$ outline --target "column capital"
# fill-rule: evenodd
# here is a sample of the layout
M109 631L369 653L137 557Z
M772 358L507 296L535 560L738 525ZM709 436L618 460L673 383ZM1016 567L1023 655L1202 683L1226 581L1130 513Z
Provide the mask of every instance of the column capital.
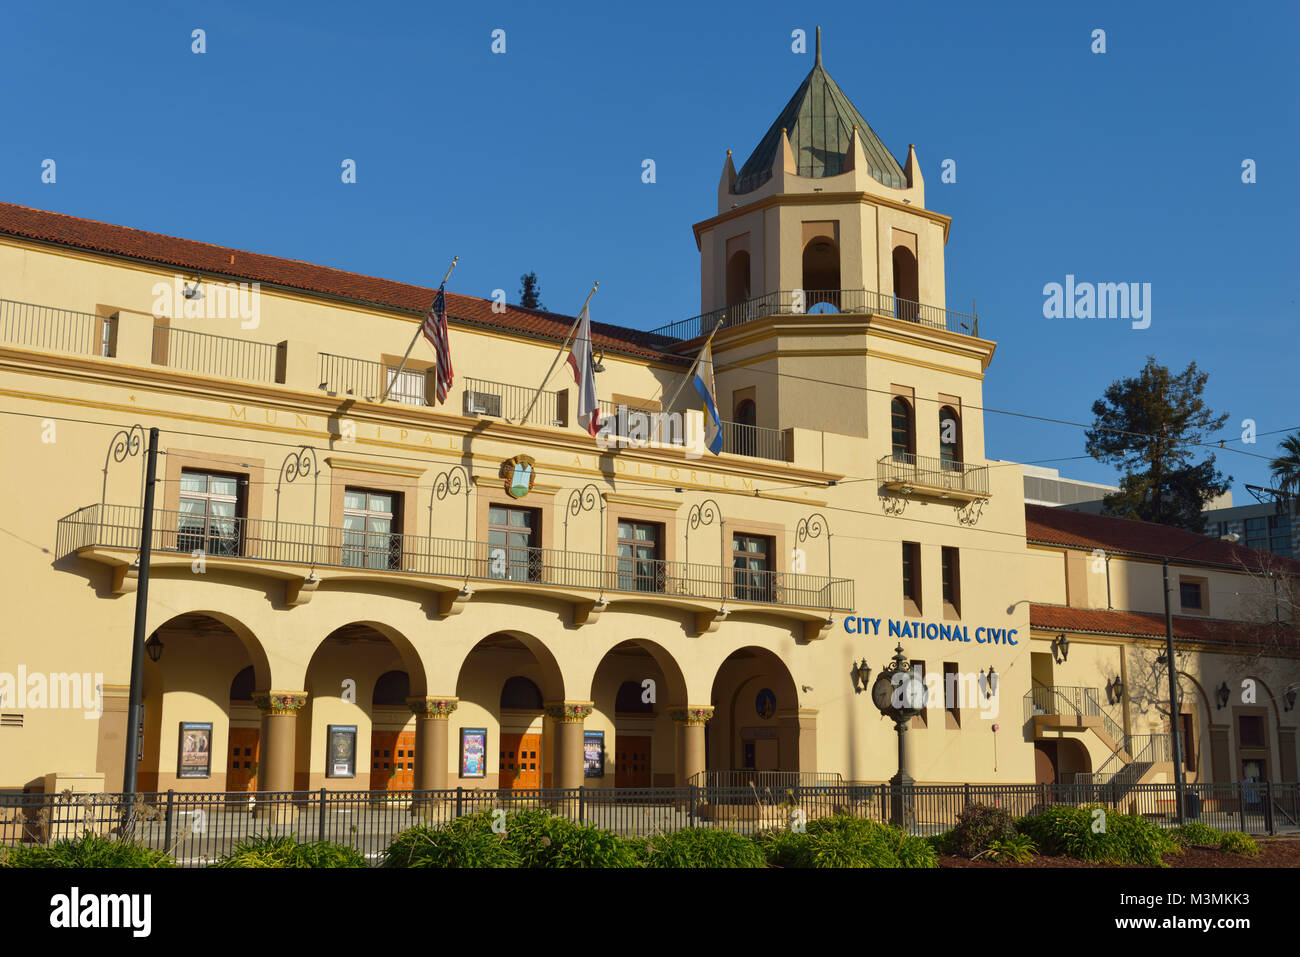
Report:
M267 691L253 693L253 702L264 714L275 715L286 715L295 716L306 705L308 698L308 693L304 691Z
M594 702L588 701L563 701L545 703L545 716L562 723L581 723L592 714L594 707Z
M668 710L669 717L678 725L704 725L714 716L715 710L713 706L688 706L674 707Z
M448 719L453 712L457 710L459 701L458 697L434 696L425 696L421 697L408 697L406 702L412 713L421 718L440 719Z

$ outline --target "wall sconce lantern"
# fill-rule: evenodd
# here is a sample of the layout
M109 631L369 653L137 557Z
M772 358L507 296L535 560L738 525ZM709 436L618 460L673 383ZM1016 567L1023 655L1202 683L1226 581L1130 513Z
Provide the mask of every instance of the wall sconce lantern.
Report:
M871 669L865 658L853 667L851 672L855 693L859 694L866 690L869 686L869 678Z
M150 660L155 663L159 661L165 647L155 632L146 642L144 646L146 652Z
M990 698L997 693L997 689L999 678L993 666L990 666L987 672L981 671L979 674L979 681L984 691L986 699Z
M1292 687L1283 694L1283 698L1285 703L1284 710L1288 712L1294 710L1297 699L1297 687Z
M1221 710L1227 705L1230 695L1230 690L1228 685L1225 680L1216 690L1216 700L1218 709Z
M1119 676L1115 676L1106 686L1109 704L1117 704L1122 702L1123 698L1124 686Z
M1064 663L1068 657L1069 640L1065 634L1061 633L1052 642L1050 646L1056 663Z

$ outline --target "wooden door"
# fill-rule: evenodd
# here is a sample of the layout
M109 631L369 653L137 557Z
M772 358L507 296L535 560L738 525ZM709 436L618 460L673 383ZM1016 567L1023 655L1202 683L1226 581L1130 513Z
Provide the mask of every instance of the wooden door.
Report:
M397 791L414 789L415 749L415 734L412 730L403 732L374 730L371 736L372 764L370 782L370 791Z
M499 774L499 789L520 789L539 788L541 784L541 734L500 734Z
M257 766L259 755L260 730L256 728L230 728L229 733L229 759L227 767L227 791L232 792L254 791L257 787Z
M615 786L622 788L648 788L652 786L651 737L627 735L616 733L615 746Z

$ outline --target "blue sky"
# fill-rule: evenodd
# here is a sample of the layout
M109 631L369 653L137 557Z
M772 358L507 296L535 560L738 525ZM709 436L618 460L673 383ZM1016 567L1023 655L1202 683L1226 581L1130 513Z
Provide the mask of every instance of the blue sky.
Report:
M1272 456L1278 435L1242 444L1240 420L1254 418L1259 433L1300 426L1297 392L1297 214L1300 210L1297 35L1300 6L1293 3L1046 3L776 4L628 4L187 2L141 2L122 7L100 3L8 4L0 14L1 200L408 281L436 283L453 253L462 257L451 288L484 297L500 286L515 300L521 272L537 270L547 307L572 313L598 278L594 318L646 329L699 312L699 271L691 224L714 214L716 186L726 148L742 163L810 68L813 55L791 53L791 31L823 26L825 66L900 161L915 142L927 185L927 206L954 217L946 255L948 307L965 311L975 298L984 335L1000 343L985 384L985 407L1090 423L1090 405L1115 378L1136 373L1149 353L1178 370L1194 359L1209 374L1208 403L1229 415L1229 447ZM1069 274L1083 281L1152 283L1152 326L1136 331L1124 320L1044 319L1042 287ZM1083 429L987 414L988 455L1031 462L1083 454ZM1243 504L1243 483L1268 484L1265 460L1225 451L1217 458ZM1111 482L1113 471L1086 458L1056 463L1064 475ZM42 159L57 160L57 183L40 183ZM357 184L340 183L343 159L357 161ZM190 53L192 29L206 30L207 53ZM957 183L940 183L942 160L956 160ZM1106 54L1091 53L1091 32L1106 30ZM1244 158L1256 160L1257 183L1241 183ZM642 159L655 159L657 182L641 182ZM490 52L495 28L506 30L506 54Z

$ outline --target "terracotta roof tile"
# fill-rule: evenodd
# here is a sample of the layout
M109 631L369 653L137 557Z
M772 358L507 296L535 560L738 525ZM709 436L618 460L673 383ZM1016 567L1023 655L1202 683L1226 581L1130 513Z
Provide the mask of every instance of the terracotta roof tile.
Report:
M204 243L7 203L0 203L0 235L7 235L175 267L180 270L278 286L355 301L422 316L429 308L434 294L433 289L272 256ZM559 341L565 338L575 317L509 305L504 313L492 312L492 301L448 292L448 314L451 321ZM670 340L649 332L600 323L592 323L594 348L677 364L686 364L691 360L664 351Z
M1109 552L1160 558L1177 556L1184 561L1241 568L1243 562L1254 569L1264 553L1217 539L1154 523L1096 515L1046 506L1026 504L1026 537L1029 542L1083 549L1102 549ZM1278 563L1300 573L1300 562L1277 557Z
M1038 630L1102 634L1118 636L1163 638L1165 634L1164 615L1129 611L1075 608L1042 604L1030 604L1030 625ZM1212 643L1261 644L1271 636L1273 626L1240 621L1231 621L1174 616L1173 631L1176 639ZM1300 649L1300 643L1294 630L1288 629L1281 644Z

